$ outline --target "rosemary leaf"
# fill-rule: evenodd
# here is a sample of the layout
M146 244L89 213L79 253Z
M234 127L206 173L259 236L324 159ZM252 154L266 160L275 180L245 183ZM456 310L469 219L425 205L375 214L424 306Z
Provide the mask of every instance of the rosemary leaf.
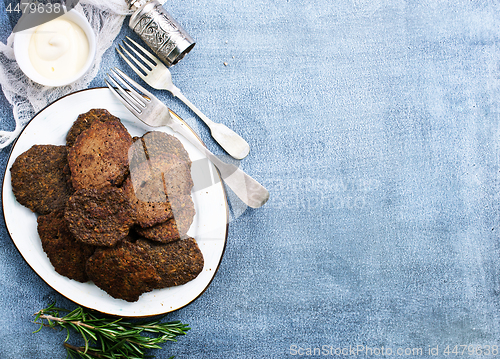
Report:
M159 345L168 341L176 341L177 336L184 335L190 330L189 326L178 321L162 323L161 319L137 323L124 321L123 318L107 317L98 317L80 306L71 311L61 308L57 308L54 303L34 314L36 323L41 326L32 333L37 333L45 326L52 328L58 327L67 331L66 337L63 344L68 354L68 358L93 359L141 359L153 357L145 354L147 350L163 348ZM84 346L78 346L68 343L71 331L80 334L80 341L83 340ZM60 317L60 312L68 313ZM143 332L149 335L143 336Z

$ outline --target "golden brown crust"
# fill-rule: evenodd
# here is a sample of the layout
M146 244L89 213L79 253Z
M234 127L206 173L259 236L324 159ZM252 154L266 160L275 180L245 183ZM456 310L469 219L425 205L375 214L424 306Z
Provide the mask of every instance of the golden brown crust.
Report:
M195 208L191 196L188 195L180 197L174 198L171 205L174 217L164 222L148 228L136 228L136 232L140 235L151 240L163 243L169 243L183 238L188 231L193 221L195 214Z
M139 183L135 188L129 176L122 187L129 201L136 211L136 223L143 227L149 227L162 222L173 217L172 210L167 198L162 189L149 182L142 186Z
M114 116L105 109L91 109L91 110L78 116L77 119L73 124L68 133L66 137L66 143L68 147L72 147L76 139L82 132L90 128L92 124L96 121L105 122L111 120L119 121L119 118Z
M142 293L150 291L156 287L161 280L155 268L150 262L151 260L149 255L142 247L125 240L111 248L98 248L88 261L86 267L87 274L97 287L101 288L114 298L121 299L131 302L137 301Z
M151 263L158 273L161 279L156 288L162 288L180 285L184 284L196 278L203 269L204 263L203 256L194 238L188 238L166 244L149 242L148 240L142 239L137 240L136 244L145 250L149 255L151 259Z
M70 197L65 210L65 218L71 231L77 240L87 244L98 246L113 246L121 239L128 235L130 229L135 222L135 211L120 188L110 187L103 187L96 189L84 189L77 191L74 195Z
M29 208L34 212L42 214L46 214L64 207L69 197L73 191L70 184L70 175L67 162L67 150L66 146L47 145L34 145L28 150L17 157L11 168L11 182L14 195L19 203Z
M38 224L37 229L41 240L42 246L50 261L57 273L80 282L88 282L88 277L84 268L89 257L93 254L95 247L76 241L74 237L70 231L64 218L64 212L60 210L46 215L39 215L37 221Z
M129 199L136 208L138 223L141 227L150 227L164 222L168 219L173 217L171 206L168 202L175 197L183 197L190 194L193 184L189 165L174 154L168 153L158 153L153 157L148 157L144 151L141 141L136 140L129 150L129 156L130 160L129 171L130 175L124 183L123 188Z
M132 143L132 138L124 126L118 121L109 120L105 122L95 121L90 128L81 133L77 138L73 146L69 149L68 156L69 167L71 171L72 183L75 190L86 188L96 188L111 185L120 185L125 178L128 172L128 150Z
M142 141L146 155L147 155L148 159L151 159L157 156L165 153L169 153L174 155L184 162L190 167L191 165L191 161L188 153L185 149L180 140L173 136L160 131L152 131L145 133L142 137Z
M190 194L194 184L191 175L190 167L183 161L179 159L176 155L168 153L163 153L149 159L151 171L153 176L162 178L165 191L169 198Z

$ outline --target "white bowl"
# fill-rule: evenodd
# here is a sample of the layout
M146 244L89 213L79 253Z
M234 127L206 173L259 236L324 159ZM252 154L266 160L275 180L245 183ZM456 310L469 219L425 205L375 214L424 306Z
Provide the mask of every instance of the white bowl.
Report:
M31 28L23 31L17 32L14 39L14 51L17 63L26 76L27 76L32 80L44 86L56 87L70 84L76 81L84 75L88 71L92 64L96 53L96 39L93 30L85 16L84 16L73 9L61 16L61 18L71 21L81 27L87 37L89 45L89 52L88 57L83 67L78 73L73 76L68 78L55 80L46 78L38 73L33 66L30 60L29 53L29 46L32 34L36 31L36 27Z

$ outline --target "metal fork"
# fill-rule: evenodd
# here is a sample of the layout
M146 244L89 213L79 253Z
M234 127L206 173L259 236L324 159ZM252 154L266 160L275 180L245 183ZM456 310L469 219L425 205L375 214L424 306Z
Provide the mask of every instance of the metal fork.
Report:
M259 183L235 165L223 162L193 137L192 132L181 122L175 119L170 113L168 107L141 86L131 79L120 70L116 68L109 71L108 78L112 85L105 79L106 84L124 105L138 118L146 124L153 127L168 126L183 136L189 141L211 161L218 169L222 178L229 188L247 205L253 208L257 208L265 204L269 197L269 192Z
M173 96L178 98L182 101L194 112L200 117L209 128L212 136L226 152L236 159L241 159L247 156L250 150L248 143L240 136L223 124L213 122L189 101L173 83L169 69L157 58L129 37L126 38L137 48L133 47L124 40L123 43L127 48L120 44L121 52L119 48L115 49L131 68L135 72L148 84L155 89L165 89L172 93Z

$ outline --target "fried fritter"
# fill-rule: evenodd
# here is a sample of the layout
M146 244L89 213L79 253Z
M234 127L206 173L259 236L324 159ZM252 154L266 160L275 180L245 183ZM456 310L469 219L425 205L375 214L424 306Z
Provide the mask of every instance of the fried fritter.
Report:
M83 189L76 192L69 198L65 211L65 218L71 231L77 240L87 244L98 246L112 246L127 235L131 227L136 221L134 209L126 197L122 189L114 187L103 187L99 188Z
M196 278L203 269L204 263L203 255L193 237L165 244L161 243L154 243L144 239L137 239L136 244L145 250L149 255L151 259L151 263L158 273L161 278L160 282L156 288L162 288L180 285L184 284Z
M126 240L123 240L114 247L108 248L98 248L95 252L89 259L86 266L86 270L89 277L94 283L98 287L105 291L114 298L121 299L131 302L137 301L143 292L148 292L157 287L161 279L151 262L150 256L144 249L137 245Z
M68 133L66 137L66 143L68 147L72 147L76 139L82 132L90 128L92 124L96 121L105 122L111 120L119 121L119 118L114 116L104 109L92 109L85 113L79 115L76 120L73 124Z
M47 214L53 211L64 207L73 190L70 184L70 174L67 161L67 155L68 151L66 146L47 145L34 145L28 150L17 157L11 168L11 182L14 194L18 202L35 212L42 214Z
M128 172L128 152L129 148L132 144L132 139L126 128L118 121L109 120L105 122L95 121L90 128L81 133L77 138L74 144L68 151L68 161L71 173L73 187L77 190L85 188L90 188L101 187L109 185L115 185L119 186L125 178Z
M138 171L146 166L148 159L144 150L141 138L135 137L132 139L134 143L130 146L128 154L129 164L129 171L134 175L136 171ZM141 172L136 172L139 173Z
M157 186L168 197L172 197L186 195L190 194L193 187L193 181L191 175L190 169L184 162L174 155L166 153L157 156L145 162L135 162L130 164L130 175L134 188L142 187L146 184L149 186ZM141 199L146 202L149 198ZM151 200L157 201L155 198Z
M70 231L64 218L64 210L58 210L46 215L40 215L37 220L38 224L37 230L41 240L42 246L50 261L57 273L80 282L88 282L88 277L85 270L85 266L88 259L94 252L95 247L76 241L74 237Z
M194 204L190 195L173 198L171 205L174 217L164 222L148 228L136 228L136 232L142 236L148 239L163 243L169 243L180 239L184 237L192 224L195 213Z
M180 140L173 136L160 131L151 131L146 133L142 136L142 140L146 155L147 155L148 159L152 159L159 155L166 153L172 154L176 156L190 167L191 165L191 161L188 153L185 149Z
M165 191L169 198L176 196L189 195L194 184L191 175L190 167L185 162L181 160L175 155L167 153L157 154L158 155L149 159L151 171L153 176L162 178Z
M149 227L159 223L161 223L170 218L173 218L173 213L169 202L165 193L161 182L155 182L151 181L147 182L137 182L135 187L131 178L129 176L122 187L129 201L135 210L137 223L142 227Z
M131 147L129 151L129 156L130 160L129 169L130 175L125 182L123 188L130 200L136 208L138 223L141 227L149 227L164 222L169 218L173 218L173 214L169 202L169 198L178 197L182 197L190 194L193 184L189 166L175 155L167 153L162 153L148 159L141 145L141 141L136 141Z

